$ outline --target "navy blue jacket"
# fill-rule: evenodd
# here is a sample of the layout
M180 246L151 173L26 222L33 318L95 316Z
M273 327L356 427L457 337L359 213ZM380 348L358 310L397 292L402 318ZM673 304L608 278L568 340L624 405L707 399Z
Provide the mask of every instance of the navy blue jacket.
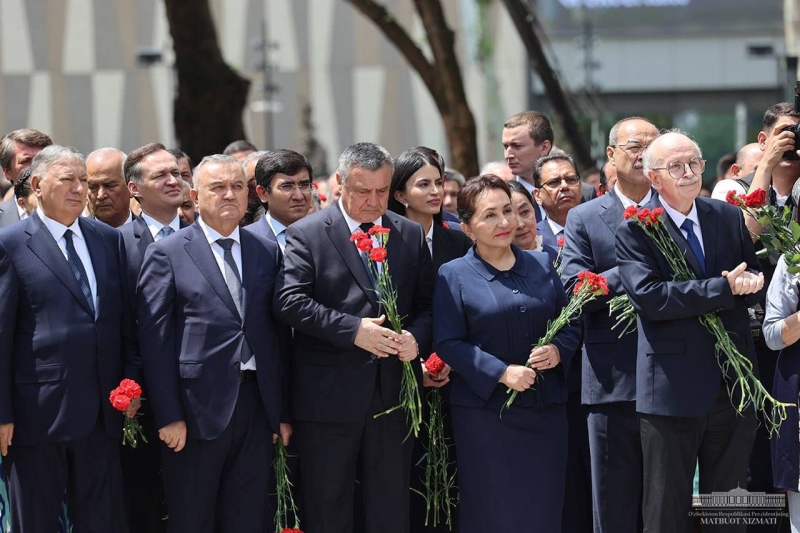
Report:
M131 291L135 292L137 282L147 247L155 242L143 217L135 217L132 221L118 228L122 238L124 252L127 258L128 276L128 281ZM188 226L183 220L179 220L180 228L182 229Z
M516 258L514 266L508 272L500 272L480 258L473 247L465 256L442 266L437 277L434 293L434 340L437 354L454 369L452 380L451 403L464 406L498 408L507 401L506 387L498 382L509 364L525 365L534 344L545 334L548 321L555 318L567 302L567 296L548 255L541 252L523 251L512 245ZM579 328L575 322L560 331L552 342L558 347L563 363L539 377L535 388L520 394L514 404L522 407L567 402L566 373L578 343Z
M121 435L123 414L113 409L108 399L110 391L117 386L123 377L140 380L140 368L133 345L133 326L127 294L124 289L126 270L125 255L120 253L120 236L118 231L102 223L80 218L79 225L89 251L97 283L97 314L93 315L63 253L38 215L34 215L0 231L0 424L14 422L14 445L35 445L45 442L75 440L87 437L96 426L101 411L107 432L118 439Z
M282 353L272 312L272 299L278 268L278 246L247 228L240 229L242 264L242 306L245 317L240 317L202 228L196 223L148 247L137 287L139 344L152 407L158 429L180 420L186 421L189 439L209 440L218 437L229 424L239 393L239 359L243 343L247 340L256 360L258 386L272 432L279 433L287 354Z
M582 369L582 404L597 404L635 400L636 382L637 335L636 329L620 338L621 328L611 330L617 319L609 315L608 302L611 298L625 293L619 273L615 248L616 244L616 231L623 219L623 205L612 189L608 194L586 203L581 204L570 211L565 230L565 244L562 260L562 280L567 288L574 286L579 272L588 271L603 275L608 280L609 292L608 296L596 299L585 306L582 315L584 327Z
M750 359L757 376L757 366L747 307L762 298L766 287L754 295L734 296L725 277L720 276L723 270L732 270L744 261L752 272L757 272L759 268L752 241L740 210L724 202L698 197L696 203L703 240L707 276L703 275L698 261L690 250L686 240L667 214L663 215L668 231L686 257L698 279L686 282L672 281L672 272L666 260L656 246L632 220L623 222L617 230L616 250L622 284L638 316L638 339L636 395L637 411L650 414L685 417L703 416L709 413L715 404L721 384L721 373L715 353L715 338L700 322L698 317L708 312L716 312L741 353ZM650 202L653 208L661 206L659 198Z

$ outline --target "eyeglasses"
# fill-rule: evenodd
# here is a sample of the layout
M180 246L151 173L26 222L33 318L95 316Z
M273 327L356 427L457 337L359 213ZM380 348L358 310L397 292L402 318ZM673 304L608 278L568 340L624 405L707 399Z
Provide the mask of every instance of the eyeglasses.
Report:
M575 176L563 178L554 178L547 181L543 183L543 186L549 188L554 189L559 188L562 182L566 183L569 187L576 186L580 182L579 178Z
M650 144L643 144L638 141L630 141L626 143L618 145L614 145L614 147L617 147L628 153L632 156L637 156L641 154Z
M297 187L301 192L305 193L310 191L312 187L311 181L303 181L298 183L287 181L285 181L276 187L280 192L287 193L291 193Z
M668 170L669 174L672 178L677 180L683 178L686 174L686 166L688 166L692 173L697 176L700 176L704 170L706 162L705 160L698 158L691 158L688 163L677 161L670 162L667 167L652 168L652 170Z

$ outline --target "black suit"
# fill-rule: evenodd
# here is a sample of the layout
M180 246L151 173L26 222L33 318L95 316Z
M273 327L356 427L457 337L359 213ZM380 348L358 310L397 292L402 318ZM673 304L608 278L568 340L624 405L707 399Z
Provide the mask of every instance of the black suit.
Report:
M354 342L362 317L376 317L380 314L365 266L354 244L350 241L351 231L340 208L336 205L295 222L288 228L283 270L279 276L276 293L276 311L281 319L294 328L292 374L292 413L294 417L300 454L300 465L304 478L314 482L304 484L306 522L303 529L309 533L350 533L353 529L353 496L357 467L360 462L367 532L409 532L408 510L411 438L403 442L408 431L402 409L373 420L374 415L398 404L403 364L395 356L373 361L367 352L355 346ZM421 354L431 353L431 299L433 280L432 262L419 225L389 211L381 221L390 231L387 260L398 297L398 310L406 328L416 339Z
M697 198L695 202L704 246L705 274L682 232L665 212L663 216L667 229L698 278L691 281L673 281L668 263L656 246L632 220L625 222L616 230L616 250L621 281L638 316L638 334L636 404L640 417L644 475L643 516L646 531L691 532L691 489L697 458L700 464L700 492L705 494L745 487L748 461L756 426L752 408L748 408L741 416L737 414L728 395L715 354L715 338L697 319L705 313L717 313L740 352L750 359L757 375L757 366L747 307L762 298L764 290L749 296L734 296L722 271L731 270L744 261L753 272L760 267L740 209L718 200ZM744 531L745 526L731 526L725 531ZM651 208L661 205L658 198L651 201Z
M434 224L432 237L433 243L433 252L432 256L433 270L435 273L444 264L465 255L472 245L471 240L461 231Z
M2 228L12 224L20 220L19 213L15 199L16 199L13 195L10 199L4 202L0 203L0 228Z
M69 499L69 515L77 531L98 533L124 529L118 452L123 416L108 402L109 392L125 377L140 380L140 368L131 340L133 329L124 285L125 257L119 253L119 232L99 223L79 218L77 222L92 262L83 269L93 271L96 279L96 313L92 309L60 248L38 213L14 227L0 231L0 410L0 424L14 422L13 444L3 463L8 477L13 532L55 531L65 488Z
M241 316L205 234L199 222L148 247L137 287L139 341L156 427L160 428L177 421L185 421L188 430L186 448L177 453L161 443L164 482L169 508L169 531L228 531L261 533L269 528L266 507L272 473L272 434L279 432L286 365L273 321L272 300L277 267L277 246L246 228L240 228L241 256ZM258 366L255 375L240 372L240 361L246 342Z
M140 411L140 424L148 439L147 443L142 442L135 448L125 446L121 447L121 461L130 532L146 532L167 531L167 521L162 518L168 515L165 504L165 497L160 476L161 466L158 433L154 423L151 405L145 403ZM132 221L118 228L122 236L123 252L127 258L127 277L131 294L135 293L135 288L147 247L155 241L143 217L133 217ZM144 382L144 395L147 396L147 386ZM187 226L181 219L180 228Z

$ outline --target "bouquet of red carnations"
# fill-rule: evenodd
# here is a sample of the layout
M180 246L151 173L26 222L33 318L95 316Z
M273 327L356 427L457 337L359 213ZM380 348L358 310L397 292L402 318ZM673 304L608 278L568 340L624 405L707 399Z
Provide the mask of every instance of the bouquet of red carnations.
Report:
M109 397L109 400L113 407L119 411L124 413L130 405L135 399L142 399L142 390L140 386L136 381L129 379L123 379L118 387L112 390ZM139 437L147 444L147 440L136 417L130 418L125 415L123 430L123 445L129 445L135 449L138 444Z

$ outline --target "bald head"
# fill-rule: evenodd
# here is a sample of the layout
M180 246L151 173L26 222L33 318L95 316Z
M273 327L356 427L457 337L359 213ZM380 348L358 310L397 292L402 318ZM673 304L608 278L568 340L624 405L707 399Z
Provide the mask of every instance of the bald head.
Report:
M130 194L126 185L123 170L126 154L118 149L109 147L96 150L87 156L86 167L88 182L88 196L89 206L95 218L113 227L119 227L126 222L130 214Z
M737 154L735 163L731 166L731 173L735 179L746 176L755 171L764 153L761 149L759 143L749 143L740 149Z

